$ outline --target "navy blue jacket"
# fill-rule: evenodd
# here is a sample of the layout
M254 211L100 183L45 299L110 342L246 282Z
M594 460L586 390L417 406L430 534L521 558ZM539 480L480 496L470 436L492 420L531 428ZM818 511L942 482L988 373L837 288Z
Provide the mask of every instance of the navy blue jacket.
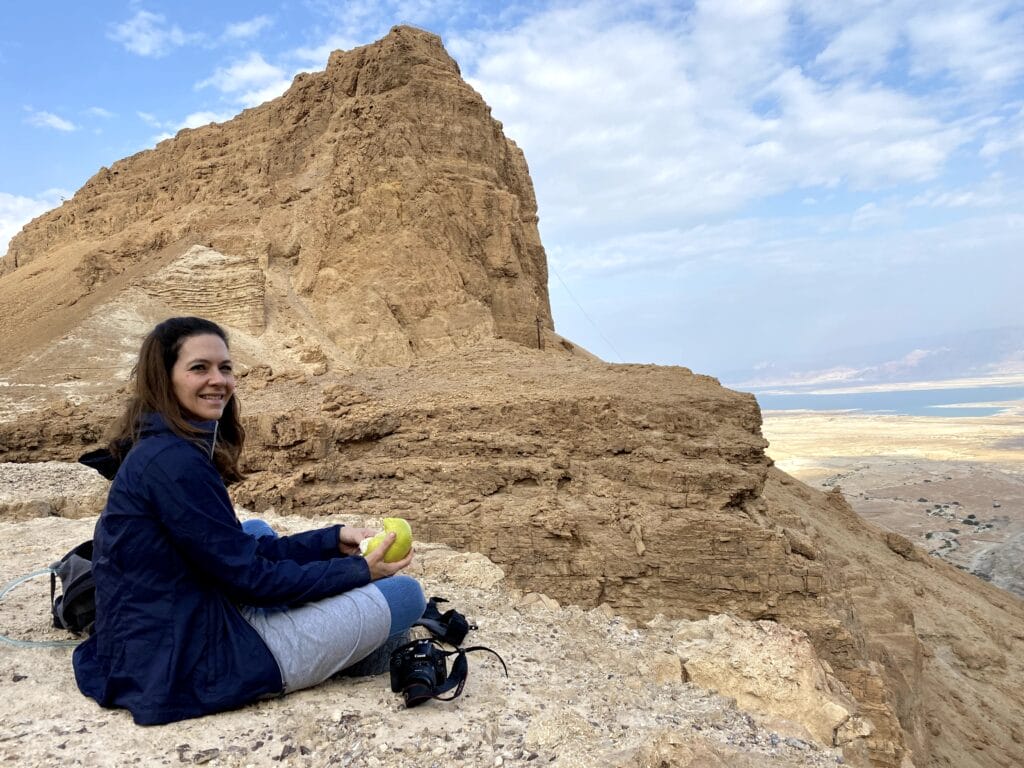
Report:
M129 708L137 724L165 723L232 708L283 690L278 666L262 640L235 608L236 604L263 606L295 605L331 596L371 582L365 559L341 556L338 547L339 525L278 538L255 538L242 531L225 487L211 460L217 422L197 424L206 431L198 443L174 435L159 415L150 414L140 439L119 468L95 531L93 568L97 611L94 635L77 647L72 658L80 690L104 706Z

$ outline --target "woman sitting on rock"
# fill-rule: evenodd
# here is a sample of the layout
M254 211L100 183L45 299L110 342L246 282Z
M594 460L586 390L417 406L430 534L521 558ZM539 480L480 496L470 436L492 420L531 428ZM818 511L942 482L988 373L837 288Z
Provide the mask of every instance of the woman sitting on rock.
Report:
M420 618L426 605L419 583L399 572L411 563L412 553L394 564L382 561L393 534L365 558L357 555L359 542L375 531L337 525L278 538L262 521L238 522L224 483L240 480L239 460L244 440L226 334L217 324L200 318L182 316L159 323L144 340L134 373L134 389L109 450L121 461L95 531L93 572L96 585L95 633L75 649L73 660L79 689L105 707L127 707L138 724L166 723L241 706L255 700L316 685L376 651L378 657Z

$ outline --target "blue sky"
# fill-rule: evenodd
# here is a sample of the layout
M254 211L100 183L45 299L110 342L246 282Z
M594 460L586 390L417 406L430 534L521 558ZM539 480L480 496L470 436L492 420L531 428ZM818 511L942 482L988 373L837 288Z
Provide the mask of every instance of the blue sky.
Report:
M454 0L234 2L170 2L6 4L0 14L0 251L24 223L74 192L100 167L153 145L180 129L230 118L240 110L281 94L296 73L324 68L330 50L372 43L399 22L435 31L526 155L537 192L541 232L551 267L550 293L557 330L608 360L681 365L736 381L760 371L844 365L844 350L905 341L908 367L930 355L917 340L1024 323L1024 6L1019 1L847 2L837 3L736 0L690 3L609 1L477 3ZM1024 353L1011 353L995 367L1024 369Z

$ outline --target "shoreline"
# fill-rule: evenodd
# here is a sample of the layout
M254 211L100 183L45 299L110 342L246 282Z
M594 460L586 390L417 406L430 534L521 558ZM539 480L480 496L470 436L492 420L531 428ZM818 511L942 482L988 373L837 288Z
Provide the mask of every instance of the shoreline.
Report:
M938 389L969 389L983 387L1007 387L1024 385L1024 371L1009 371L987 376L951 378L947 379L873 384L857 384L845 383L841 380L813 380L805 382L792 381L764 382L749 382L741 384L728 384L729 388L761 394L791 394L816 395L924 391Z
M1001 470L1016 474L1024 474L1024 402L1014 401L1011 406L996 414L981 416L917 416L849 411L764 411L762 432L770 444L766 451L779 468L801 479L815 468L828 470L828 461L840 458L896 457L940 461L963 461L997 465Z

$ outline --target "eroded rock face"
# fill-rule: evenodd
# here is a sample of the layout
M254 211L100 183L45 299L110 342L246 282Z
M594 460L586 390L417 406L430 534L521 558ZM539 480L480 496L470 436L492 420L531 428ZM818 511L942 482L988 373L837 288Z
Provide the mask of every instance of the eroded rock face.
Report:
M0 264L0 295L6 309L0 323L2 361L57 337L61 329L41 319L56 308L89 309L113 298L131 279L173 312L209 312L248 332L313 323L352 365L400 364L497 336L536 347L539 328L551 330L546 261L537 228L536 202L523 154L504 134L480 96L461 79L457 66L434 35L401 26L376 44L332 54L326 71L299 75L286 95L222 123L185 131L155 147L100 170L72 199L24 227ZM212 276L197 282L178 278L195 275L193 244L208 247L206 263L233 274L223 286ZM62 264L60 279L52 279L56 261Z
M249 434L268 450L250 453L253 476L236 490L236 498L252 507L314 515L355 508L377 515L399 514L412 522L419 536L482 553L499 564L518 587L589 607L607 603L614 611L645 620L657 613L693 619L724 611L746 618L777 620L806 632L872 720L850 758L897 766L907 751L892 692L879 665L865 651L865 629L852 614L841 575L832 577L805 521L785 504L776 505L764 490L771 477L755 399L723 389L714 380L679 368L608 365L491 345L455 359L419 362L407 369L359 373L324 389L318 415L305 408L253 417ZM888 635L903 630L887 616L879 620Z
M959 755L959 743L980 739L986 756L1000 754L1012 762L1022 751L1011 735L1014 705L1002 700L996 722L977 723L961 711L948 721L940 713L946 702L978 696L1024 674L1019 662L998 654L1003 672L982 672L975 662L962 662L970 673L930 673L930 658L946 656L944 637L966 630L973 638L967 647L987 648L1019 634L1024 612L1012 598L905 549L862 522L839 494L819 494L772 469L764 451L756 405L750 397L722 390L714 380L677 368L608 365L492 345L452 358L418 363L409 368L356 374L322 389L318 410L258 408L250 433L266 450L251 453L253 476L235 491L245 503L308 515L353 509L406 516L425 537L486 554L518 587L584 606L605 605L641 620L659 613L692 620L723 611L748 619L771 619L805 633L857 705L836 732L851 761L879 765L928 764L938 755ZM972 754L958 756L964 766L986 764ZM650 668L655 675L673 673L654 659ZM943 623L960 629L935 631Z

